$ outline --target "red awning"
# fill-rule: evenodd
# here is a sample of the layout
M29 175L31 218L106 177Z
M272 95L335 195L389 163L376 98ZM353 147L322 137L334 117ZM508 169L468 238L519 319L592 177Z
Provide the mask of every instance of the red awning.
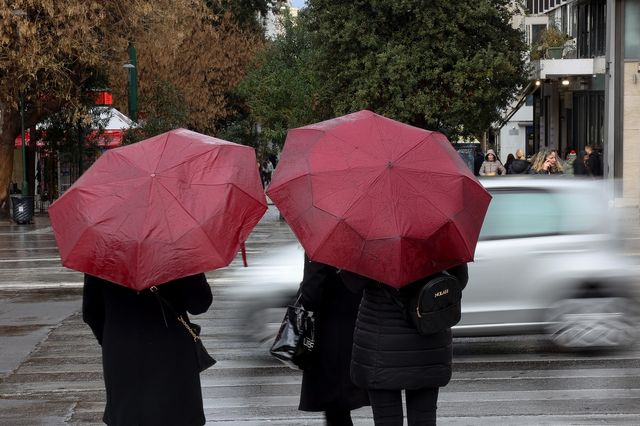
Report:
M97 144L101 147L108 148L112 148L120 146L122 142L123 134L123 130L106 130L97 137ZM22 148L22 137L18 136L15 140L15 148ZM29 132L25 130L25 138L27 146L30 146L30 139ZM88 138L96 137L97 132L95 131L89 134ZM40 147L44 146L44 142L41 140L37 141L37 146Z
M22 135L20 135L16 137L15 142L15 147L17 148L21 148L22 146ZM30 138L29 131L30 130L26 130L25 133L25 140L28 147L29 145Z

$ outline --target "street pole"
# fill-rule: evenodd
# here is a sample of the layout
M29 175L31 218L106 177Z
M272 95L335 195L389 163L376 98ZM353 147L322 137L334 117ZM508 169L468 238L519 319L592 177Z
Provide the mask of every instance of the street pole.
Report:
M20 93L20 108L21 130L21 141L22 163L23 172L22 193L23 196L29 196L29 190L27 172L26 146L25 130L24 119L24 93L22 90Z
M131 64L131 67L127 67L129 74L129 116L132 121L137 122L138 118L137 95L137 58L136 51L135 47L132 42L129 42L128 50L129 58L129 64Z

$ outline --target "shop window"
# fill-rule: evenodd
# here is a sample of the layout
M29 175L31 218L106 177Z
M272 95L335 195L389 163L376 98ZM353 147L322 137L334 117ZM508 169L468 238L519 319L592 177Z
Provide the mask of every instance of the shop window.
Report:
M628 60L640 60L640 2L636 1L637 2L625 2L624 23L624 58Z

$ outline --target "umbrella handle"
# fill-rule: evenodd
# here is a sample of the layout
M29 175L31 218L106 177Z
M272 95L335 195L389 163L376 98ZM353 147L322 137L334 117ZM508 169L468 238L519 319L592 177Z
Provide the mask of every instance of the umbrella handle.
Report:
M243 242L240 244L242 257L244 266L247 267L248 265L247 260L245 243Z

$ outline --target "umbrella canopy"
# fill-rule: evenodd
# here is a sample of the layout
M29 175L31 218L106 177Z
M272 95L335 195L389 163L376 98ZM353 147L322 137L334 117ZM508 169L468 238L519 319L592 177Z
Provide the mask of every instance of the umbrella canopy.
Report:
M138 290L189 275L227 266L266 210L266 201L256 166L255 151L251 148L182 129L177 129L134 144L105 152L48 210L63 265Z
M478 237L491 197L478 181L443 134L413 127L367 111L352 114L289 131L282 154L267 193L280 210L311 259L375 279L397 288L423 277L461 263L472 261Z

